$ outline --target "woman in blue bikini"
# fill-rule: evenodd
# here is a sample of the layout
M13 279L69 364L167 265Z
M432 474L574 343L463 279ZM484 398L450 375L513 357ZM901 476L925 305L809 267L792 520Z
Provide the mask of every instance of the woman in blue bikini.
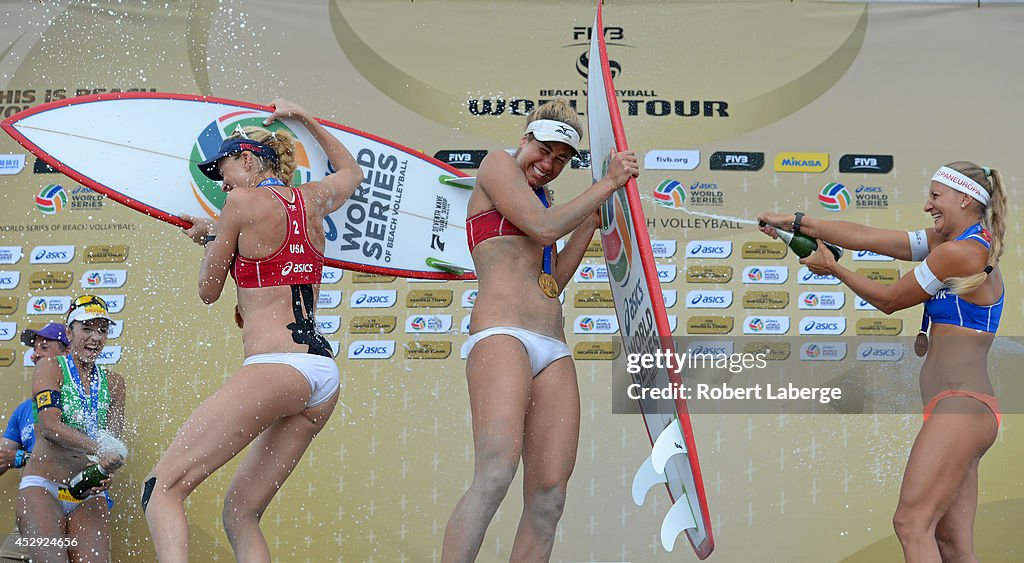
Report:
M573 360L565 342L562 310L558 298L578 266L598 224L597 209L616 190L638 174L637 158L631 151L613 155L607 176L564 205L549 207L546 185L557 177L578 150L581 128L576 111L562 99L539 106L528 116L526 130L515 152L493 151L482 162L468 209L467 235L480 285L464 350L468 353L467 371L475 451L473 483L456 506L447 525L442 554L442 561L473 561L479 550L487 527L505 495L522 457L524 469L524 509L512 549L511 560L545 560L550 556L556 526L563 509L567 482L574 467L579 429L579 396ZM572 232L562 252L554 253L554 242Z
M925 359L919 379L924 405L924 423L911 450L893 523L907 561L976 561L973 545L973 528L978 496L978 466L981 458L994 441L1002 418L987 372L987 356L999 323L1004 301L1004 288L998 262L1003 250L1007 204L1001 176L996 170L961 161L942 166L932 177L924 210L933 217L934 227L910 233L878 229L847 222L832 221L769 213L758 217L769 225L761 230L775 237L773 226L791 229L854 250L868 250L905 260L921 261L912 275L904 276L894 285L884 285L841 266L821 244L818 251L802 261L815 273L835 276L857 294L886 314L925 303L925 320L915 348ZM930 325L931 346L926 334Z

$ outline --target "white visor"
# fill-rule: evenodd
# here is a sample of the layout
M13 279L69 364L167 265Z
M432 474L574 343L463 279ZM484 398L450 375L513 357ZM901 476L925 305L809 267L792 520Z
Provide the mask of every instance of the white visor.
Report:
M552 141L565 143L571 147L577 156L579 156L580 135L573 127L560 121L539 119L532 122L527 126L525 133L532 133L537 140L544 141Z
M968 195L980 202L983 206L987 206L989 202L989 194L982 186L972 179L953 169L943 166L933 175L932 180L945 185L955 190Z

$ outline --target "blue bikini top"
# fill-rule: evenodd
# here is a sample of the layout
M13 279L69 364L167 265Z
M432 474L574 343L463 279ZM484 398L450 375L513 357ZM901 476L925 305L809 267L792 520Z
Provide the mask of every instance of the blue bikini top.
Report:
M926 330L929 321L934 323L954 325L982 331L995 333L999 324L1004 303L1005 291L1005 286L1002 294L996 303L989 305L977 305L964 300L944 287L939 290L935 295L925 302L925 317L922 330ZM972 226L954 240L973 240L990 249L991 236L979 223Z

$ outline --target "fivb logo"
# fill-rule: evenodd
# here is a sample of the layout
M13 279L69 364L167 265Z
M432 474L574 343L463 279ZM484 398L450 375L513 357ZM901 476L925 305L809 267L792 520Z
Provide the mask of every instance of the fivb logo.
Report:
M671 289L662 289L662 295L663 299L665 308L672 308L676 304L677 300L677 290Z
M17 324L14 322L0 322L0 341L8 341L13 339L17 333Z
M465 291L462 295L461 302L463 308L471 309L475 305L475 301L477 297L478 291L477 289L470 289Z
M804 292L799 295L798 304L799 309L814 310L837 310L842 308L845 303L845 294L842 292Z
M858 345L856 356L858 361L897 361L901 360L904 354L904 347L902 343L895 342L887 343L872 343L866 342Z
M712 170L729 170L752 171L760 170L764 164L764 152L714 152L709 159L709 168Z
M670 258L675 256L677 244L675 240L652 240L651 242L653 254L655 258L662 259Z
M5 290L14 289L19 285L21 272L16 271L0 271L0 290Z
M686 250L686 258L703 258L724 259L729 257L732 252L732 241L695 240L687 243Z
M743 269L742 278L743 284L780 284L785 283L788 279L788 266L749 266Z
M350 302L350 307L355 308L389 308L395 305L397 301L397 290L360 290L353 293Z
M441 150L434 154L434 158L440 161L460 169L473 169L478 168L487 154L487 150L470 149L468 150Z
M122 353L122 347L113 345L111 346L105 346L99 355L96 360L96 364L103 364L107 365L112 364L116 364L120 360Z
M122 294L117 295L97 295L107 303L108 312L112 314L120 313L123 310L126 296Z
M319 294L317 308L320 309L330 309L337 308L341 303L343 299L343 294L341 290L321 290Z
M790 320L788 316L751 316L744 319L743 334L759 334L780 335L788 332L790 324Z
M817 335L821 334L832 335L839 335L846 331L846 319L843 317L825 317L809 316L802 319L799 324L800 328L799 333L806 335Z
M733 341L702 341L700 342L693 342L688 345L687 350L688 355L692 357L700 355L703 356L711 355L717 357L733 355L734 347Z
M321 284L333 284L338 282L342 279L344 270L332 267L324 266L321 279Z
M31 253L30 263L35 264L50 264L67 263L71 262L75 254L75 247L72 245L55 245L51 246L38 246L33 249Z
M617 318L612 315L582 315L577 317L574 323L574 333L579 334L610 334L618 332L619 328Z
M730 307L733 301L733 293L729 290L693 290L688 292L687 297L687 308L709 308L720 309Z
M665 265L659 264L657 266L657 270L659 281L663 283L669 283L675 280L677 276L677 267L674 265Z
M813 273L805 266L800 269L798 276L798 283L806 285L838 285L841 281L830 275L818 275Z
M452 326L452 315L412 315L407 318L405 325L405 333L444 333L450 331Z
M606 266L585 264L580 266L574 277L575 281L584 283L591 282L595 282L608 283L608 270Z
M387 359L394 355L396 344L394 340L383 340L379 341L365 340L353 341L349 346L348 351L348 359Z
M339 316L324 316L316 315L316 325L319 331L324 334L334 334L339 330L341 317Z
M81 279L80 283L83 289L102 288L121 288L126 282L127 274L127 270L92 270L86 272Z
M71 301L71 296L60 296L56 297L38 297L27 300L26 311L27 315L63 315L70 309Z
M890 172L893 167L893 155L869 155L847 154L841 157L839 163L839 171L842 173L871 173L882 174Z
M822 342L820 343L804 343L800 349L800 360L805 361L841 361L847 356L847 344L842 342Z
M0 246L0 264L14 264L20 261L23 255L22 248L21 246Z
M853 253L853 261L893 261L894 258L883 254L879 254L868 250L861 250Z

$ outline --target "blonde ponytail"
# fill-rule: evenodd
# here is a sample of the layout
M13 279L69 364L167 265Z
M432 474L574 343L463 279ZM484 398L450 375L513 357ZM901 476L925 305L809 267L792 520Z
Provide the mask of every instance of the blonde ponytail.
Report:
M996 170L979 166L969 161L959 161L946 165L969 177L987 190L990 196L989 205L982 212L982 225L991 233L991 239L986 271L968 276L947 278L944 283L952 293L959 295L969 294L983 284L992 268L996 267L1003 252L1003 242L1006 230L1005 221L1007 210L1007 199L1000 173ZM976 200L972 204L981 205Z

